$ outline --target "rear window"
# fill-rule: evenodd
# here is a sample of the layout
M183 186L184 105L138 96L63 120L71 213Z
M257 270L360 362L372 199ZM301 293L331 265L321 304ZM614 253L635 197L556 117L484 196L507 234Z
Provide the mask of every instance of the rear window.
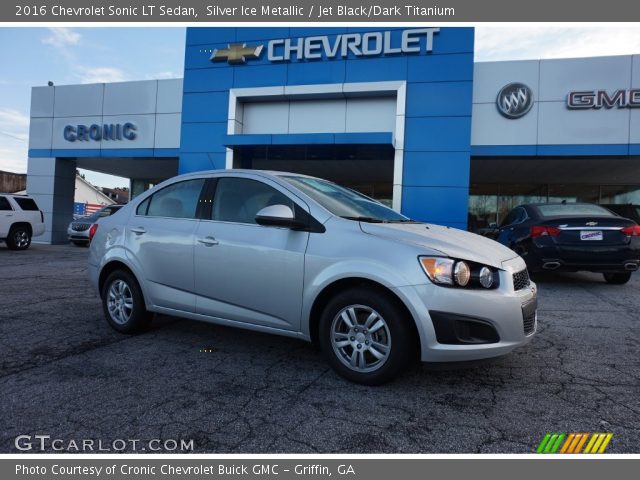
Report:
M552 204L548 205L541 205L537 207L543 217L566 216L615 216L612 212L602 207L596 205L582 204Z
M33 199L29 198L26 198L14 197L14 199L21 209L25 211L38 211L39 209L36 203Z

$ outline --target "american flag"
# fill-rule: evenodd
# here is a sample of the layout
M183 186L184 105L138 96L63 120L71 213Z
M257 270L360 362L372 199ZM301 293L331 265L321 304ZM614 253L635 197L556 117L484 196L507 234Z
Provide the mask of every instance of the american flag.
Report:
M85 216L90 215L101 209L104 205L99 204L95 204L75 202L74 205L74 215L78 215Z

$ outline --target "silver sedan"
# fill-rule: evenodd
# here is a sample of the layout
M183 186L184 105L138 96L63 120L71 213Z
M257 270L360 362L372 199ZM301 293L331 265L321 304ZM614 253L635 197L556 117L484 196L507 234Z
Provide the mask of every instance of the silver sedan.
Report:
M184 175L170 179L134 199L115 216L104 218L97 224L89 256L89 275L102 300L105 317L113 328L126 333L143 330L153 312L299 338L318 343L331 366L349 380L371 385L386 382L402 372L414 357L426 362L472 360L502 355L528 342L537 330L536 287L529 278L524 261L511 250L487 238L456 229L414 221L361 194L321 179L295 174L249 170L222 170Z

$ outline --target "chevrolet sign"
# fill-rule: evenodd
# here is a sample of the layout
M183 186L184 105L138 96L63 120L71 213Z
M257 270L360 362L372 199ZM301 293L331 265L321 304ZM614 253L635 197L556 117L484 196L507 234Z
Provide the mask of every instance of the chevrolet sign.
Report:
M282 62L321 59L346 58L350 55L358 57L369 56L428 53L433 51L434 35L439 32L440 28L420 28L402 31L399 39L394 43L391 31L379 32L351 33L338 34L334 37L324 36L316 36L292 39L278 39L270 40L267 44L267 59L272 62ZM263 49L263 45L251 46L244 44L229 44L227 48L213 50L210 61L226 61L231 64L240 64L245 63L247 59L256 59L260 57Z

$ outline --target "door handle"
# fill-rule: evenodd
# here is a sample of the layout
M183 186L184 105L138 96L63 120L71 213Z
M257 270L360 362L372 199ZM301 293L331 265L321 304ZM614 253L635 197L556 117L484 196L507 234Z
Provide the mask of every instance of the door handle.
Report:
M207 237L201 238L198 239L198 242L208 247L216 245L220 244L219 243L214 237L208 236Z
M146 233L146 229L143 227L135 227L131 228L131 231L136 234L139 235Z

